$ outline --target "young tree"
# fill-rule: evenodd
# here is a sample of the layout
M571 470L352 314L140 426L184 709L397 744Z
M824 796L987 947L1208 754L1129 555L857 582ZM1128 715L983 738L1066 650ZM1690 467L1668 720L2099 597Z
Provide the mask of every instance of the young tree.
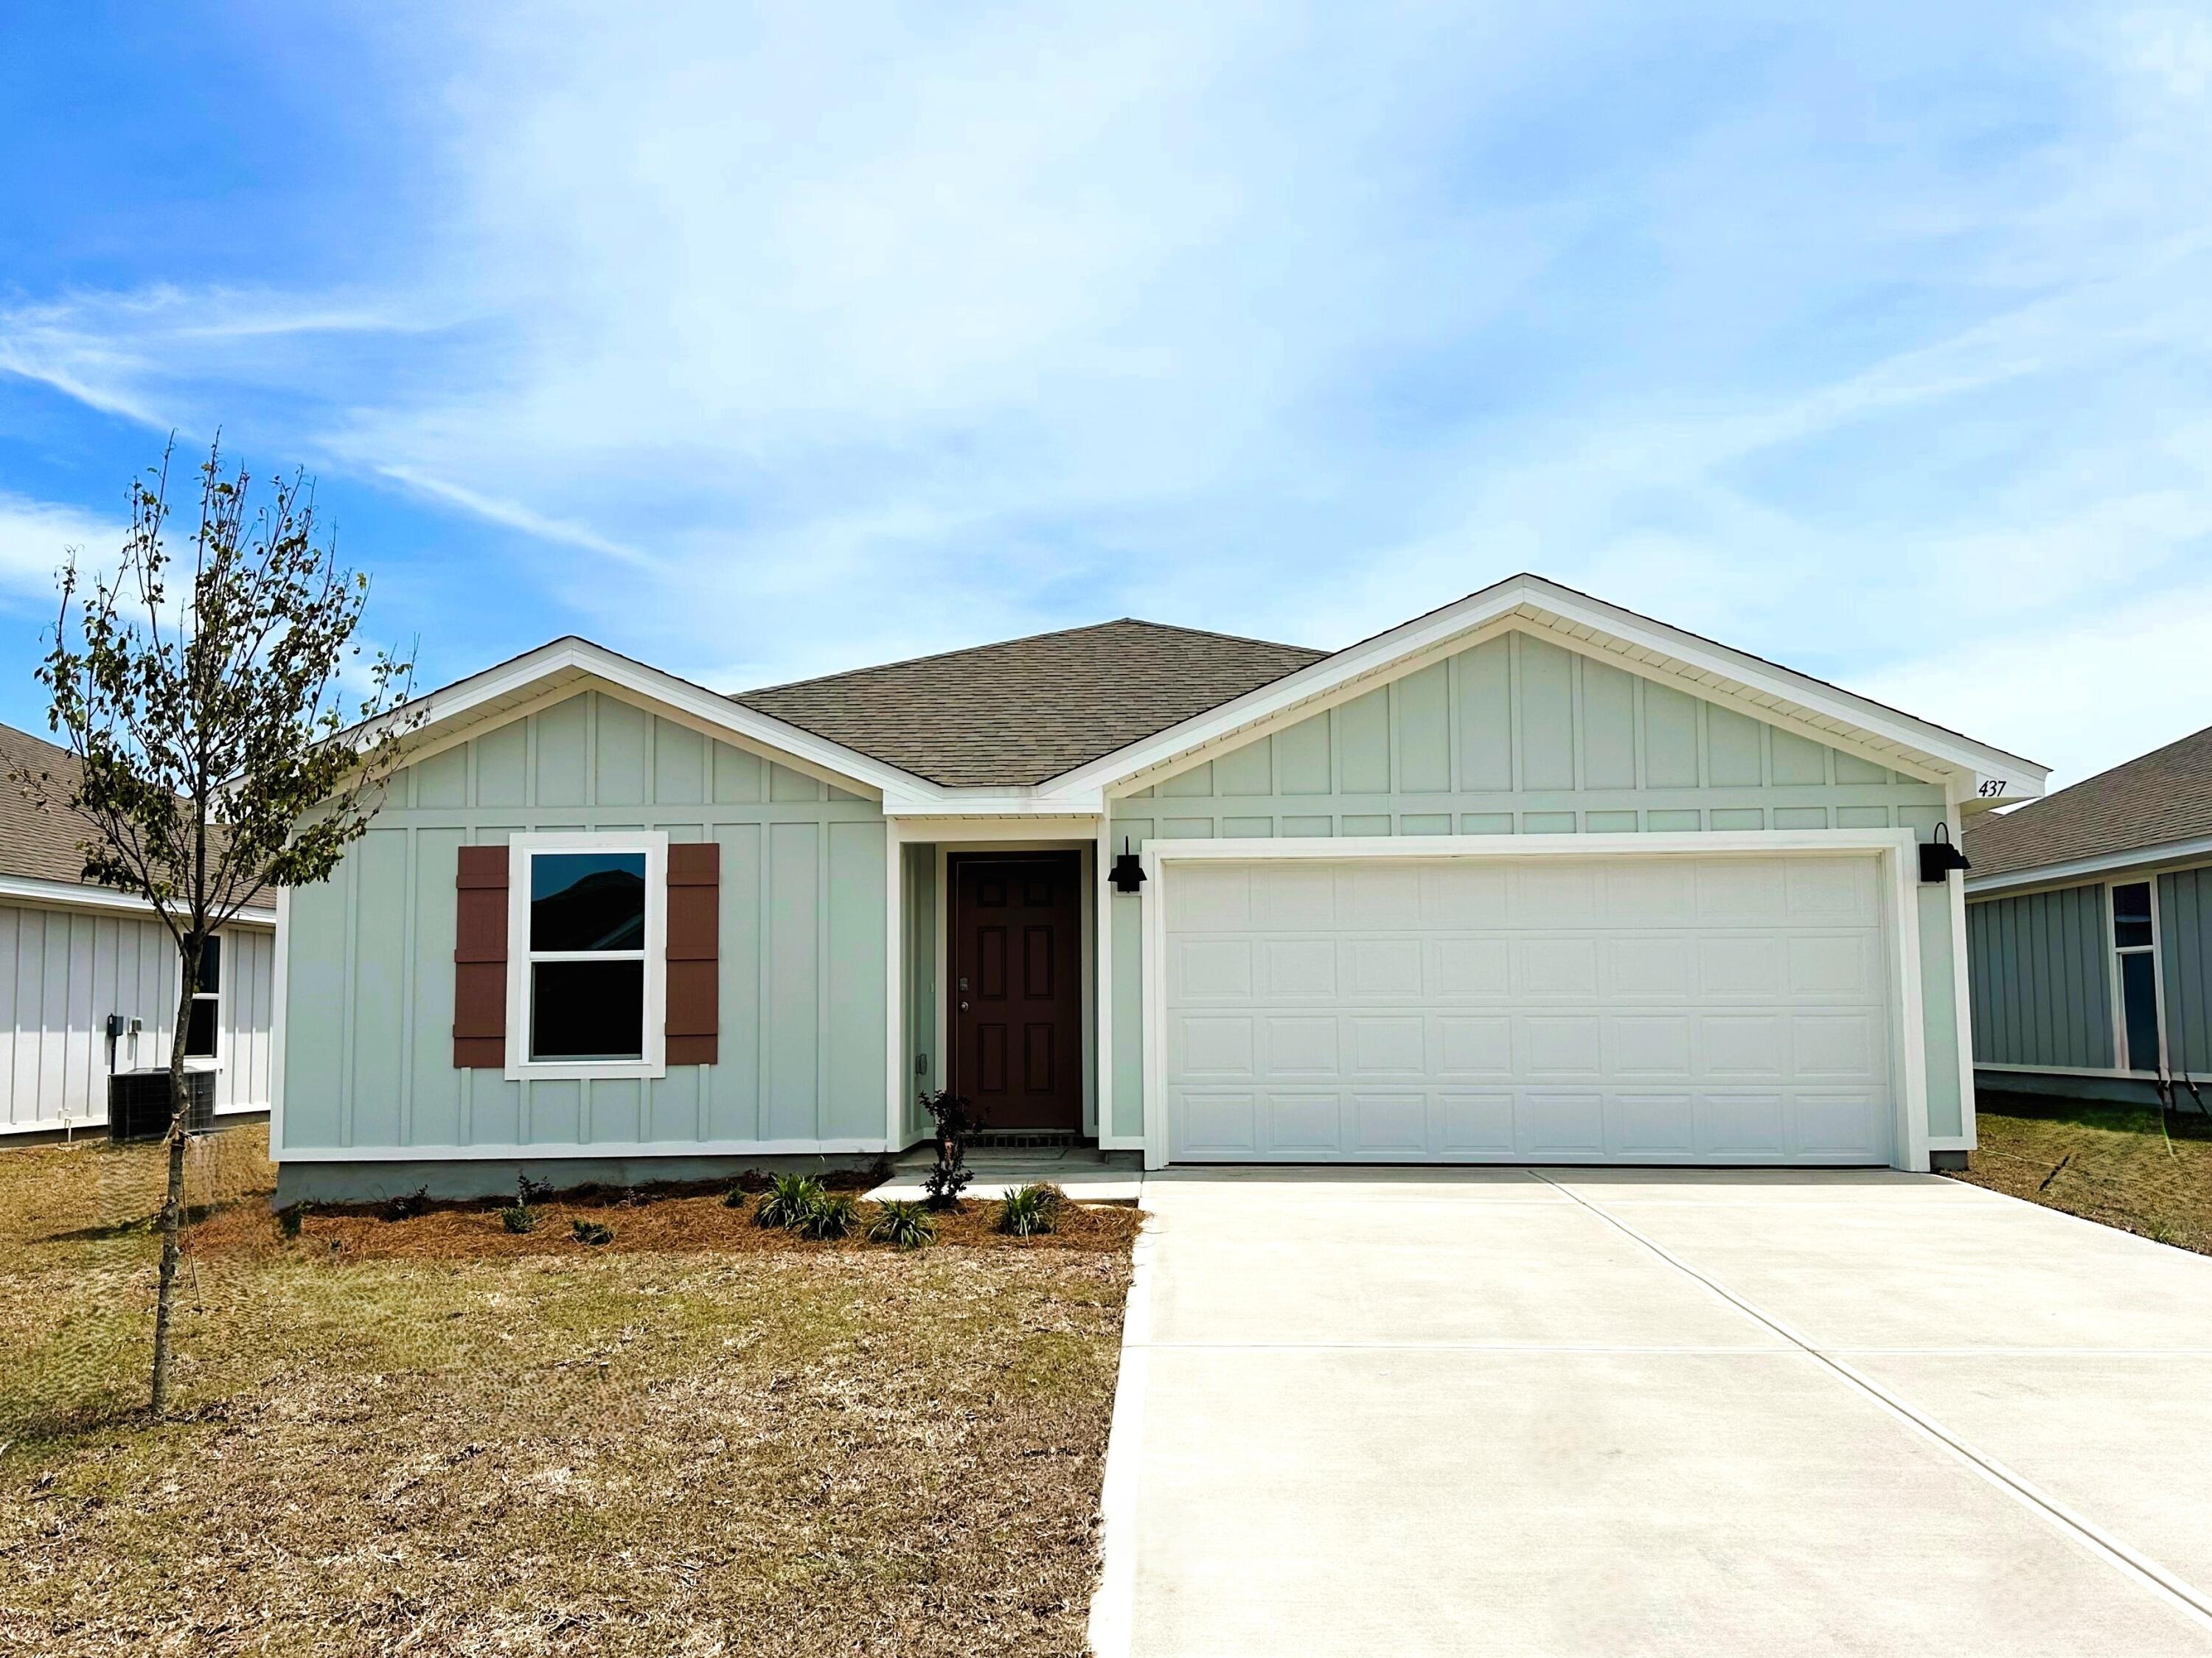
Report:
M171 1319L182 1215L187 1114L185 1059L192 1003L207 940L266 890L324 880L374 814L412 721L405 709L412 665L389 651L367 655L354 639L369 591L366 575L340 567L302 476L276 480L257 507L242 468L226 475L219 441L198 470L198 521L186 558L173 557L167 534L169 458L131 486L131 526L112 572L84 571L73 548L59 574L60 615L38 677L50 694L49 723L78 763L75 777L23 773L17 780L40 805L68 811L81 828L84 878L143 896L175 941L180 964L178 1013L168 1065L172 1106L151 1376L151 1407L158 1416L167 1406ZM342 740L352 715L379 723L365 738Z

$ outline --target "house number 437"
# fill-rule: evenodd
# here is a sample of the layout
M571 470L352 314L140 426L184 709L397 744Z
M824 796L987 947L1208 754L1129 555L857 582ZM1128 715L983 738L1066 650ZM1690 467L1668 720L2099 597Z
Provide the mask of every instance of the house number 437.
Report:
M1978 795L1982 798L1998 798L2003 794L2009 780L2002 778L1983 779L1978 785Z

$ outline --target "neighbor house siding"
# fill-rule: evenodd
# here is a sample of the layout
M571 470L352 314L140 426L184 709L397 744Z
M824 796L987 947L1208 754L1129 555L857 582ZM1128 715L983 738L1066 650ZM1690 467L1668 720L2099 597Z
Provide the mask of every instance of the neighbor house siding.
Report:
M617 1153L635 1145L880 1143L884 1136L887 985L885 825L878 805L598 692L586 692L431 756L397 774L387 804L330 880L290 899L283 1145L287 1151L470 1146L586 1147ZM455 885L459 847L501 844L524 831L662 830L674 843L712 839L720 844L719 1057L711 1066L673 1066L659 1079L509 1081L497 1070L457 1070L452 1062Z
M1967 914L1973 1055L1977 1063L2107 1070L2115 1064L2105 887L2094 884L1970 903Z
M106 1080L111 1070L167 1066L179 993L177 950L166 928L154 919L33 907L0 906L0 1005L10 1016L0 1031L0 1133L101 1126L106 1122ZM225 932L216 1103L222 1111L265 1110L269 1098L272 937L265 929L239 928ZM109 1015L142 1021L140 1035L119 1036L111 1060L106 1031Z
M2166 874L2159 878L2160 944L2165 983L2165 1013L2169 1065L2174 1069L2200 1075L2212 1073L2212 869L2198 868Z
M1944 790L1517 631L1460 653L1322 713L1216 755L1109 807L1115 845L1159 839L1657 832L1905 828L1924 839L1945 816ZM1930 884L1918 891L1930 1133L1941 1139L1964 1132L1948 889ZM1142 1132L1141 968L1135 896L1115 897L1113 1133L1133 1138Z

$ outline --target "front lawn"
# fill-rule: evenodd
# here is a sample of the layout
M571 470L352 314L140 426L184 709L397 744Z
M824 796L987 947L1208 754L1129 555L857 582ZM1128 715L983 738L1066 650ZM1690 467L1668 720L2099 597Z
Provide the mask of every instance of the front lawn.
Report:
M288 1240L264 1207L271 1181L259 1129L235 1129L194 1146L192 1198L206 1204L181 1280L177 1419L155 1426L143 1418L160 1152L94 1145L0 1151L0 1651L1078 1654L1096 1562L1094 1521L1135 1216L1082 1210L1054 1237L998 1239L973 1217L918 1253L766 1234L710 1195L631 1206L544 1205L536 1232L512 1237L488 1208L405 1218L313 1215ZM612 1245L574 1242L574 1217L611 1225Z
M1983 1095L1977 1102L1979 1148L1972 1154L1964 1180L2197 1252L2212 1254L2212 1119L2196 1112L2160 1113L2156 1109L2091 1102L2045 1101L2017 1096Z

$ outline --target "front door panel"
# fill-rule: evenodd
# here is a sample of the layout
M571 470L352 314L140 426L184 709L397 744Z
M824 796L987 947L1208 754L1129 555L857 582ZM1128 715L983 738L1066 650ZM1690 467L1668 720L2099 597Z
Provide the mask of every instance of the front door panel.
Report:
M992 1129L1079 1131L1082 1111L1079 861L1075 853L955 856L951 867L952 1089L969 1098L984 1126Z

